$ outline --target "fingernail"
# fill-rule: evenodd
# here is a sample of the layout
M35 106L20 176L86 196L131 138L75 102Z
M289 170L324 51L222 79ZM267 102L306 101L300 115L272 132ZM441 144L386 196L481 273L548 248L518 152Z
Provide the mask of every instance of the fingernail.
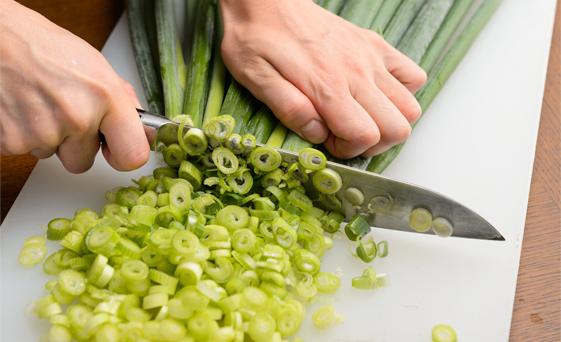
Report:
M316 144L323 143L327 137L328 132L325 124L317 120L313 120L301 128L301 132L304 138L309 141Z

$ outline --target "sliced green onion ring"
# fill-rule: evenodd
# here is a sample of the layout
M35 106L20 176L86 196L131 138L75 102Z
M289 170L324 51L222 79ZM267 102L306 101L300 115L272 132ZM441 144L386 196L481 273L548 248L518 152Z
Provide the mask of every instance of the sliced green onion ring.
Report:
M432 215L426 208L419 207L412 210L409 217L409 223L411 227L415 230L419 232L424 232L428 231L431 227L432 223Z
M435 326L434 326L432 330L432 341L435 342L456 342L457 340L457 335L455 331L451 326L443 324L439 324Z
M205 134L212 139L216 140L221 143L226 141L233 131L235 126L235 122L231 116L227 115L222 115L213 118L208 122L204 128Z
M254 167L257 171L264 172L268 172L272 171L280 166L282 159L280 153L273 148L268 146L259 146L251 152L249 158L250 162Z
M240 134L234 133L235 134L231 134L227 140L226 145L227 148L235 154L241 154L243 149L242 144L242 138Z
M450 221L442 217L438 217L433 219L432 224L432 229L435 234L441 237L448 237L452 235L453 231L453 226Z
M238 168L239 164L238 159L232 151L227 148L223 147L218 147L212 151L212 158L215 164L222 173L227 174L231 174L235 172Z
M197 128L190 128L187 132L183 137L182 141L183 143L183 147L188 155L196 156L200 155L206 151L208 146L208 140L206 136L203 131Z
M345 190L345 195L344 193L345 198L351 205L356 206L360 206L363 204L364 200L364 196L362 192L358 189L353 187L350 187Z
M388 254L388 242L386 240L379 242L377 245L377 253L380 258L383 258L387 256Z
M343 183L342 179L339 173L332 169L326 168L316 172L313 177L313 183L316 189L320 192L327 194L335 194L342 187Z
M299 152L299 160L302 165L307 169L314 171L319 171L325 168L327 164L327 159L324 154L320 151L316 149L312 148L306 148Z
M48 240L61 240L66 234L72 230L71 220L64 218L58 218L51 220L48 224L47 232L46 236Z
M360 238L361 239L368 234L371 230L369 223L361 215L357 214L349 221L345 227L345 232L350 241L356 241Z
M335 310L334 304L325 304L319 308L313 313L312 317L312 321L314 325L319 329L323 329L327 328L331 326L337 322L341 323L343 319L342 315L338 315Z
M393 204L393 198L388 194L384 195L379 195L374 197L369 201L368 208L370 211L380 213L385 212L391 208Z
M179 167L182 161L185 157L185 152L183 148L178 144L174 143L167 146L162 152L162 156L164 161L168 166L173 167Z

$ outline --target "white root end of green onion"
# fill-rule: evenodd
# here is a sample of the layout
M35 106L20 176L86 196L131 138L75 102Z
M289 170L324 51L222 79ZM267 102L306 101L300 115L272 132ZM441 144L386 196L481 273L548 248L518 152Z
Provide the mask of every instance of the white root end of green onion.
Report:
M419 207L412 210L409 217L409 223L411 227L415 230L419 232L424 232L428 231L431 227L433 221L431 213L427 209Z
M448 237L452 235L453 231L453 226L451 222L446 219L441 217L438 217L433 219L432 224L432 229L435 234L441 237Z

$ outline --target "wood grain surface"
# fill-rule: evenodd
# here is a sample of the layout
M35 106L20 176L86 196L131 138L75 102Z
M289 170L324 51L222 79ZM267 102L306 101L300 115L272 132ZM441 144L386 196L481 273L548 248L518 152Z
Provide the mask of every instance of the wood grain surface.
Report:
M558 0L555 23L543 102L529 201L512 321L510 342L534 341L547 342L561 342L561 157L561 51L561 31L560 24L561 0ZM69 0L19 0L22 4L39 12L52 21L81 37L97 49L101 49L125 8L122 1L106 0L75 1ZM29 176L37 161L34 157L27 155L12 157L2 155L0 172L1 184L1 220L3 220Z

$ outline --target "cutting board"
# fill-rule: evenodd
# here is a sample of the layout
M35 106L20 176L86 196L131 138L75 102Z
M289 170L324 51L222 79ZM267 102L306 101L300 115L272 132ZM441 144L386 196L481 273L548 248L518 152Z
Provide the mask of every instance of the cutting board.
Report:
M342 288L332 300L338 312L344 315L344 321L326 330L316 330L311 323L311 314L320 304L309 305L307 317L298 336L309 342L330 341L429 342L431 327L442 322L454 327L461 341L508 341L524 226L556 1L505 0L487 25L414 131L402 153L386 171L386 175L434 189L470 207L496 227L505 238L504 242L435 237L373 228L374 240L388 240L389 257L375 260L370 265L379 273L389 273L391 286L371 291L361 291L351 287L351 278L360 274L366 265L351 256L347 250L349 243L343 239L335 241L335 247L326 253L322 268L327 271L343 268ZM1 227L0 315L0 341L35 341L48 330L49 323L24 313L24 304L47 294L43 284L52 278L43 275L41 266L26 268L17 264L17 257L26 238L43 233L40 227L56 217L71 217L77 209L87 207L100 211L105 202L104 193L114 187L132 185L132 180L151 173L156 166L154 158L140 170L124 173L111 169L99 155L93 168L84 174L74 175L65 171L57 159L51 158L38 163ZM102 51L119 75L135 86L142 104L146 107L130 45L126 18L122 17ZM49 242L49 254L58 249L57 243Z

